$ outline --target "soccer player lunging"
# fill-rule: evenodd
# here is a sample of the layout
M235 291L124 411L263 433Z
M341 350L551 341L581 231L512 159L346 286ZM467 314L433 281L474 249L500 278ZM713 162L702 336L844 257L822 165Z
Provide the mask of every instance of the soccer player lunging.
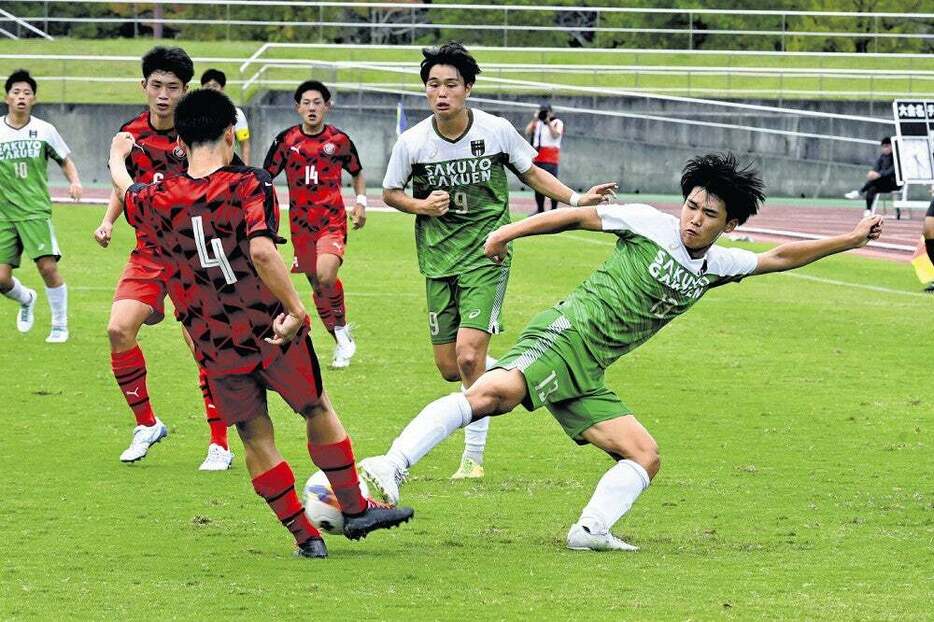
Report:
M536 152L508 121L466 105L480 68L475 60L460 43L449 43L438 48L424 48L420 74L432 115L403 133L394 146L383 183L383 201L391 207L416 215L415 232L419 269L426 278L429 330L437 367L445 381L460 381L469 388L495 361L487 356L491 335L503 331L500 318L509 275L510 253L506 253L498 265L482 254L487 234L510 221L507 168L537 192L572 206L596 205L613 193L616 183L597 185L581 196L532 162ZM482 465L489 421L483 418L465 429L465 450L454 479L483 477ZM403 189L412 181L412 197Z
M684 200L679 219L642 204L608 205L583 209L560 209L499 228L486 239L484 254L496 262L507 258L509 242L521 237L575 230L603 231L619 238L611 256L562 301L532 319L513 348L464 394L458 392L431 403L403 430L386 455L361 461L362 474L389 500L396 501L407 470L453 431L483 417L508 413L520 404L530 411L545 406L576 443L596 445L617 462L600 480L592 497L567 535L567 547L582 550L636 550L633 546L613 536L610 530L649 485L660 467L657 443L626 406L604 383L604 371L618 359L644 342L698 301L708 290L749 276L794 269L829 255L863 246L881 234L882 218L867 217L850 233L820 240L785 243L761 254L714 245L720 235L731 231L757 212L764 198L762 181L752 168L739 168L733 155L716 154L691 159L683 170L681 189Z
M289 216L294 254L293 272L305 274L312 286L314 303L325 327L336 341L331 367L346 368L357 350L347 319L343 285L338 276L347 243L347 216L341 192L342 171L346 170L352 178L356 201L350 215L355 230L365 225L367 203L365 180L355 145L346 133L325 121L331 106L330 90L320 82L311 80L298 85L294 97L301 123L285 130L277 136L267 153L263 167L274 177L285 169L290 199Z
M196 358L207 372L209 387L227 424L236 426L244 445L246 464L256 493L265 499L284 526L294 535L300 557L327 557L327 551L320 533L311 525L296 494L293 471L277 450L266 400L267 388L276 392L306 420L308 450L314 464L325 472L345 515L344 535L357 540L371 531L404 523L414 514L411 508L390 508L361 496L352 445L322 386L321 375L310 338L306 312L277 250L279 211L271 177L264 170L228 165L233 155L235 108L228 98L217 91L202 89L189 94L178 103L175 119L180 140L188 154L188 172L150 185L134 184L124 162L134 147L133 135L122 131L114 137L109 162L117 194L124 199L128 220L153 240L169 273L169 295L194 344Z
M46 293L52 314L51 331L46 339L47 343L64 343L69 337L67 318L67 288L58 270L58 264L61 254L51 221L52 207L48 189L47 161L51 158L59 164L70 184L69 193L74 200L80 200L82 188L75 164L69 156L70 151L55 127L31 114L37 91L37 83L25 69L11 72L5 83L6 103L9 109L0 126L0 293L18 303L17 328L22 334L30 331L34 322L34 309L38 297L36 291L25 286L13 276L13 270L18 267L23 254L34 260L37 268L46 285Z
M156 245L143 231L136 230L137 241L117 285L107 329L111 347L111 367L117 383L136 419L131 444L120 456L121 461L132 464L146 456L150 447L167 436L168 428L155 414L148 395L146 362L137 339L142 324L155 325L163 319L168 275L155 251ZM148 109L122 126L120 130L131 133L136 141L128 158L128 168L135 182L148 183L185 173L187 165L186 155L178 144L174 118L176 104L186 91L194 72L193 62L182 48L155 47L142 58L142 86L148 101ZM217 471L229 469L234 455L229 449L227 429L212 400L203 369L199 369L199 381L210 431L208 453L199 470ZM123 208L119 198L113 194L102 222L93 235L102 247L109 246L113 226ZM185 334L185 339L191 349L190 338Z

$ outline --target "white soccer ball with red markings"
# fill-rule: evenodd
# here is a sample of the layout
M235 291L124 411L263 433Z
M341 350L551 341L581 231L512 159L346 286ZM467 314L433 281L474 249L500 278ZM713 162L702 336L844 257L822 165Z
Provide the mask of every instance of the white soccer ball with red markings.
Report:
M314 526L320 530L332 534L342 534L344 521L340 506L325 473L319 470L310 476L303 489L303 498L306 515ZM369 497L369 489L362 477L359 482L361 494L365 497Z

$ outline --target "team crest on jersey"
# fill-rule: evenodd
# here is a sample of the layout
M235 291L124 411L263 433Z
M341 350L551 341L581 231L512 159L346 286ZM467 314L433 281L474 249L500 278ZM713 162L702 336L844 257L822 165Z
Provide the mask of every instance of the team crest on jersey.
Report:
M325 154L330 156L335 154L337 150L336 145L330 142L323 144L322 150Z
M484 154L485 150L485 141L482 139L478 140L474 140L470 142L471 152L473 156L478 157Z
M37 138L38 136L38 131L36 130L29 130L29 138Z
M176 159L181 160L185 159L185 154L184 150L180 145L176 145L172 152L172 154Z

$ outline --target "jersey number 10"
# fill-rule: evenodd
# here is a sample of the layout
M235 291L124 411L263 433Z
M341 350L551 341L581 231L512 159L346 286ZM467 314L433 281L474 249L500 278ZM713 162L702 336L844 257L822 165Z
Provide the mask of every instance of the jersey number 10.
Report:
M214 256L210 256L207 249L205 236L203 226L203 220L201 216L196 216L192 218L192 224L195 242L200 262L203 268L219 267L223 274L227 284L233 284L237 282L237 278L224 252L223 246L219 238L212 238L210 241Z

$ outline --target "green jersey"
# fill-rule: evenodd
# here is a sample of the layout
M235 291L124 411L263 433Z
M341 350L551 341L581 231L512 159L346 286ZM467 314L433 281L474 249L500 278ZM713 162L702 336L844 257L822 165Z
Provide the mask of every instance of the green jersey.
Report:
M555 306L579 333L595 361L605 369L620 357L643 343L673 319L686 311L711 288L740 280L757 268L757 255L742 249L712 246L703 257L692 259L681 241L679 220L646 204L606 205L597 208L604 231L615 233L619 237L613 254L564 300Z
M403 189L411 180L413 196L419 199L426 198L434 189L450 192L450 210L442 217L417 216L415 224L416 244L420 271L428 278L441 278L460 274L480 267L494 265L482 252L487 235L500 226L510 222L506 167L518 175L530 170L536 152L507 120L475 109L468 109L469 121L465 132L456 140L449 140L438 133L433 116L427 118L402 134L394 146L383 183L384 189Z
M50 157L60 164L69 156L70 150L54 126L34 116L20 129L9 126L9 119L5 116L0 124L0 197L0 221L17 221L47 219L51 217L51 203L48 187L47 161Z

